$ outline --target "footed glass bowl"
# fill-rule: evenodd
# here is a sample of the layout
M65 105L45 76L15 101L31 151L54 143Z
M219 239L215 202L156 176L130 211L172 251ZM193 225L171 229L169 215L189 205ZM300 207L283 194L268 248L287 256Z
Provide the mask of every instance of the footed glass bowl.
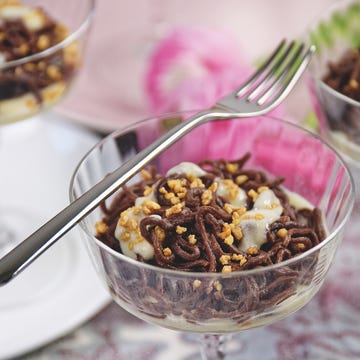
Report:
M360 160L360 105L359 98L350 97L351 92L344 90L346 86L353 86L359 95L360 89L359 70L354 69L351 76L344 76L340 82L338 78L332 83L336 86L330 86L323 80L328 71L329 64L335 64L347 53L356 52L360 58L360 0L343 0L337 1L319 16L312 24L308 33L308 41L317 46L317 51L309 67L311 78L309 85L316 114L319 120L321 134L338 149L350 160L357 162ZM345 83L341 86L335 85Z
M82 233L89 246L90 253L97 271L113 298L120 306L141 319L170 329L202 333L202 352L205 359L221 359L226 352L222 347L224 339L222 335L270 324L301 308L315 295L321 286L342 238L345 224L352 210L354 199L353 184L347 168L336 152L316 136L290 123L268 117L234 119L206 124L191 132L156 159L154 163L162 174L171 167L183 161L197 162L204 159L224 159L229 160L239 158L249 151L252 155L246 167L260 169L275 176L286 177L284 184L289 190L294 191L322 210L327 225L328 235L326 239L305 253L275 265L228 273L200 273L169 270L142 263L125 256L106 246L95 237L95 224L103 217L99 208L81 222ZM156 139L174 124L186 118L187 114L171 114L145 120L110 135L89 151L75 170L70 187L70 196L72 200L76 199L110 172Z
M0 17L1 21L0 32L0 125L29 118L41 111L52 106L62 99L71 86L82 64L85 45L89 28L94 12L95 0L79 0L71 2L62 2L54 0L23 0L21 1L6 1L0 2Z

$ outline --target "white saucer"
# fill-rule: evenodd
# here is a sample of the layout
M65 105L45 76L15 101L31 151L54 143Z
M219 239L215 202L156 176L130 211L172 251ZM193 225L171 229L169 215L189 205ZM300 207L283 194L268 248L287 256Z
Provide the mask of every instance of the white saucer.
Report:
M75 228L10 283L0 288L0 332L1 336L0 359L6 359L26 353L64 335L84 322L109 303L110 298L98 279L81 238L79 229ZM0 128L0 163L3 170L0 182L1 206L12 210L19 208L23 214L30 214L34 220L33 229L28 229L29 234L62 208L68 204L68 189L70 178L75 167L81 158L98 140L96 136L53 113L49 113L38 118Z

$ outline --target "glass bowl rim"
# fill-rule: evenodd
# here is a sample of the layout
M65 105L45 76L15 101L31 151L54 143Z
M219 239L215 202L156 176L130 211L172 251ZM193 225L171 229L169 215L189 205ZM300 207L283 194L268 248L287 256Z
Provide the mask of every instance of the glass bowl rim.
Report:
M79 222L80 228L90 240L109 254L122 261L127 262L133 266L146 270L154 271L166 275L193 278L206 278L210 276L216 279L232 278L234 276L240 276L257 275L291 265L308 257L319 250L337 237L350 217L355 203L355 184L348 165L338 151L331 145L318 135L303 127L287 120L268 115L263 115L254 118L272 119L278 122L294 128L299 131L307 133L311 137L322 143L326 147L333 152L342 165L349 179L350 187L350 203L346 214L338 226L320 243L303 253L299 255L278 263L258 268L234 271L230 273L214 272L191 272L164 268L149 264L140 262L114 250L97 239L94 234L89 233L88 229L83 225L83 220ZM74 186L75 179L81 166L91 153L108 141L125 132L144 124L157 118L164 118L169 116L194 113L196 111L181 111L177 112L170 112L148 117L121 128L110 133L90 148L80 160L74 170L70 180L69 191L69 197L72 202L74 198L72 190ZM229 121L237 119L241 120L241 118L224 119L224 121Z
M64 39L60 42L42 51L17 59L6 62L0 65L0 70L4 70L13 67L41 59L47 56L51 55L67 46L80 37L89 27L94 17L95 13L96 4L96 0L87 0L90 6L88 13L77 29L76 29Z
M315 75L313 71L312 72L310 68L308 69L311 79L312 77L313 82L316 83L328 93L335 97L352 106L359 107L360 109L360 101L358 101L346 95L345 95L326 84L322 79Z

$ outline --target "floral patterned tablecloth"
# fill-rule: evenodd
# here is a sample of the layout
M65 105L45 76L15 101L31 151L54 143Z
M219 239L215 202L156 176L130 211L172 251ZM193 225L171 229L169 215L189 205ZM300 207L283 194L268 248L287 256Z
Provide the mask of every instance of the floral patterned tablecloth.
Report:
M265 328L260 328L233 335L228 348L230 354L226 359L245 359L288 360L302 359L337 360L360 359L360 283L357 278L360 271L360 247L358 243L358 230L360 214L358 205L346 230L346 235L337 254L333 265L322 289L305 307L285 319ZM20 358L28 360L78 360L82 359L99 360L125 359L138 360L199 360L198 336L193 334L181 334L145 323L129 314L112 302L91 320L63 338L47 346Z

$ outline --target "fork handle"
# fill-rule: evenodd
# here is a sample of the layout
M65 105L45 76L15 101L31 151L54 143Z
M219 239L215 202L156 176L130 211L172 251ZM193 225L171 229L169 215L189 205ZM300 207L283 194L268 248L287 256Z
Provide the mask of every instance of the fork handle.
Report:
M35 260L39 256L72 228L93 210L104 200L117 190L145 166L157 156L194 128L200 124L212 120L218 120L233 117L233 114L220 111L218 113L215 109L198 113L185 122L178 125L170 130L156 141L137 154L98 183L61 211L12 250L0 259L0 286L11 280Z

